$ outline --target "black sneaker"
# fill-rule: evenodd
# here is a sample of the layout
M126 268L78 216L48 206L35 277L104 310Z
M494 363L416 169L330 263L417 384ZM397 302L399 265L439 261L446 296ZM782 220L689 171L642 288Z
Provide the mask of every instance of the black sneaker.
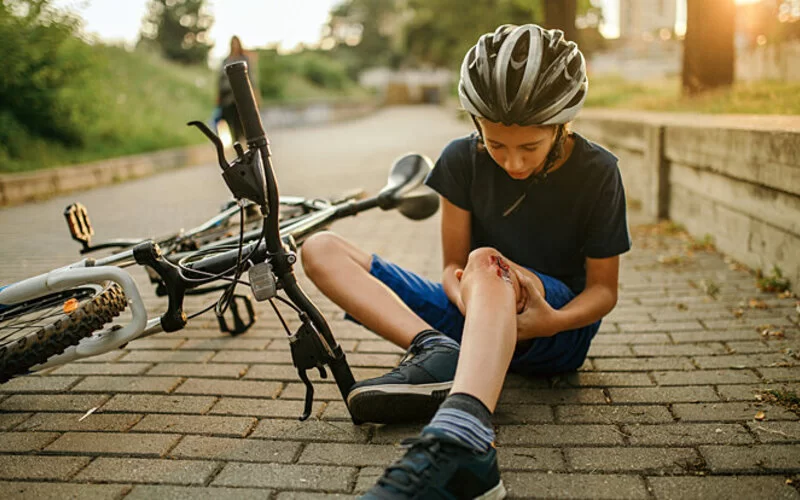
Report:
M420 341L432 335L443 335L437 331L418 335L397 368L382 376L361 381L353 385L347 399L347 403L354 421L358 423L368 422L379 423L403 423L430 420L452 387L459 353L459 348L443 344L431 343L424 347L420 345Z
M485 453L478 452L447 436L435 429L426 428L420 437L404 440L402 444L410 448L402 458L388 467L372 488L360 498L367 500L422 499L476 499L487 500L502 499L507 495L499 473L496 452L493 446Z

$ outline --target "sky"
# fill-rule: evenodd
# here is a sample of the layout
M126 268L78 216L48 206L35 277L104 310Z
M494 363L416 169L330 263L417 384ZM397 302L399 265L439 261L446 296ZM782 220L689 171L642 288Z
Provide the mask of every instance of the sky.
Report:
M300 43L313 44L319 41L321 29L327 19L328 11L341 0L209 0L208 7L215 20L210 32L210 37L215 43L211 59L222 59L227 53L230 36L238 35L247 49L278 43L286 50L290 50ZM98 35L104 41L134 44L138 36L142 19L146 12L147 0L55 0L54 5L61 7L67 7L76 12L85 20L85 31ZM600 28L605 37L613 38L619 36L619 0L594 0L604 9L605 25ZM676 29L680 33L685 26L685 0L676 0L678 4ZM739 3L747 3L755 0L735 0Z

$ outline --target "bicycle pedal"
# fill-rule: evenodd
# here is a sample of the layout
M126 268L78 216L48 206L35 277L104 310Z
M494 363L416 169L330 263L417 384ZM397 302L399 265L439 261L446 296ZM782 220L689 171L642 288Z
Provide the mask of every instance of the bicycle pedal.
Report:
M242 295L233 295L229 308L233 321L233 327L229 326L224 316L217 316L220 331L235 336L246 332L255 322L256 318L252 302L248 296ZM245 306L247 314L247 322L243 321L239 306L239 302L243 302Z
M88 215L88 211L84 205L76 202L66 207L64 213L72 238L82 244L84 248L88 247L94 232Z
M257 301L264 301L273 298L277 293L277 282L275 276L272 271L271 265L267 262L262 262L251 267L248 272L249 281L252 292Z

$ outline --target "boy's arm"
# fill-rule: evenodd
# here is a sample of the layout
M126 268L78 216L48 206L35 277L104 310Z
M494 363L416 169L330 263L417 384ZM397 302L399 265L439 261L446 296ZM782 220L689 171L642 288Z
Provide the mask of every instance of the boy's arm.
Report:
M441 226L443 257L443 268L442 283L447 296L460 310L464 315L465 309L460 294L460 286L456 271L461 270L465 267L469 253L471 215L469 211L462 209L450 202L445 197L440 197L442 209Z
M529 294L534 294L525 310L518 317L518 337L522 339L553 335L557 333L582 327L591 324L608 314L616 306L619 272L619 256L597 259L586 258L587 281L585 289L566 305L557 311L547 304L535 288L530 285L527 280L522 280Z

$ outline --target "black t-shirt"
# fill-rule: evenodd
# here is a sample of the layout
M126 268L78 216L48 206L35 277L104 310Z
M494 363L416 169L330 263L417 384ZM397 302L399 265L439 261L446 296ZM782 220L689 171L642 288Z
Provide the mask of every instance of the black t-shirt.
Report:
M527 195L518 207L506 217L502 215L524 192L530 181L513 179L484 151L477 151L477 134L454 140L446 146L425 183L453 204L471 212L471 248L492 247L516 263L554 277L562 281L577 294L584 289L586 281L585 258L607 258L626 252L632 247L627 225L625 195L616 157L608 151L573 132L575 144L571 155L561 167L548 174L547 179L527 188Z

